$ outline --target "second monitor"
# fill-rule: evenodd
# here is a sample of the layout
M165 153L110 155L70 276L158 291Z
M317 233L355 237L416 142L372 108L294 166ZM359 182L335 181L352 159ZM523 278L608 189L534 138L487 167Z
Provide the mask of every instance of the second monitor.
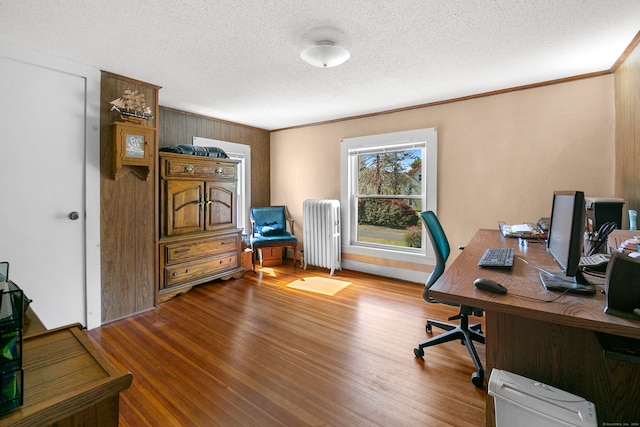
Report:
M555 191L553 197L553 203L547 245L547 249L565 274L554 274L546 272L540 272L540 279L546 290L592 295L597 291L585 278L579 268L579 263L582 252L582 248L585 225L585 197L582 191Z

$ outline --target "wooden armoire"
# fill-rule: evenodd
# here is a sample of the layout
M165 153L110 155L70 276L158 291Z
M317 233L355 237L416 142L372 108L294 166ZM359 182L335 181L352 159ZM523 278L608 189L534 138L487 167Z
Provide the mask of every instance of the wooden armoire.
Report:
M178 294L186 292L195 285L218 279L240 278L244 273L240 258L242 230L236 227L237 205L237 161L233 160L172 153L159 152L160 172L160 192L159 297L160 302L168 300Z

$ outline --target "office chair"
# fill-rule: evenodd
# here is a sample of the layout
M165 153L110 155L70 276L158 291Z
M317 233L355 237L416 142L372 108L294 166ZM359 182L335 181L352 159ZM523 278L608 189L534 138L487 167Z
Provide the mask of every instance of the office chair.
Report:
M473 384L477 387L483 387L484 375L484 370L474 346L473 341L485 343L485 337L482 333L480 323L469 325L469 315L482 316L482 309L461 305L458 314L449 318L448 321L460 319L460 325L451 324L429 319L426 324L426 331L432 334L432 327L435 326L447 331L437 336L423 341L414 349L414 353L417 358L424 358L424 348L459 339L466 347L477 369L471 376ZM419 214L425 225L436 256L436 264L425 284L423 291L423 298L430 303L441 303L458 306L457 304L436 300L429 296L429 290L444 271L446 262L450 253L450 247L446 236L436 215L431 211L426 211Z

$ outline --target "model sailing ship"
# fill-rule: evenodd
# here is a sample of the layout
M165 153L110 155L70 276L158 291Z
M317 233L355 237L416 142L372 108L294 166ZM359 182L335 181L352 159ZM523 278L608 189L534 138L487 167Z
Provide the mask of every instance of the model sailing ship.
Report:
M111 111L118 111L122 120L137 123L142 123L153 118L150 107L147 106L144 94L140 93L136 90L132 90L126 89L120 98L118 98L110 102L112 106Z

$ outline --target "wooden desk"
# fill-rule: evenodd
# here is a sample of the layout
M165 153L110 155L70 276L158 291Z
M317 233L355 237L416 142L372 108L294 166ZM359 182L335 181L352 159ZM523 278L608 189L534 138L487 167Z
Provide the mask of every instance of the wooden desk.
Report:
M542 286L536 269L519 260L515 261L513 269L509 271L481 268L476 265L487 247L516 247L516 256L526 259L530 264L552 271L560 271L542 243L530 243L527 247L518 245L518 239L503 238L497 230L479 230L454 262L429 291L434 298L486 309L486 365L487 379L493 367L525 376L583 397L595 404L599 423L640 423L640 364L623 362L605 357L595 332L640 340L640 322L604 314L605 296L599 292L592 297L565 295L553 303L537 302L515 297L519 295L550 300L560 294L546 291ZM477 277L486 277L497 281L508 288L508 295L500 295L478 290L472 284ZM493 398L487 395L487 426L495 426Z
M78 324L25 337L23 342L24 394L24 405L0 417L0 426L47 426L54 423L58 426L118 426L118 416L119 393L130 386L133 377L130 373L118 371L90 342Z

